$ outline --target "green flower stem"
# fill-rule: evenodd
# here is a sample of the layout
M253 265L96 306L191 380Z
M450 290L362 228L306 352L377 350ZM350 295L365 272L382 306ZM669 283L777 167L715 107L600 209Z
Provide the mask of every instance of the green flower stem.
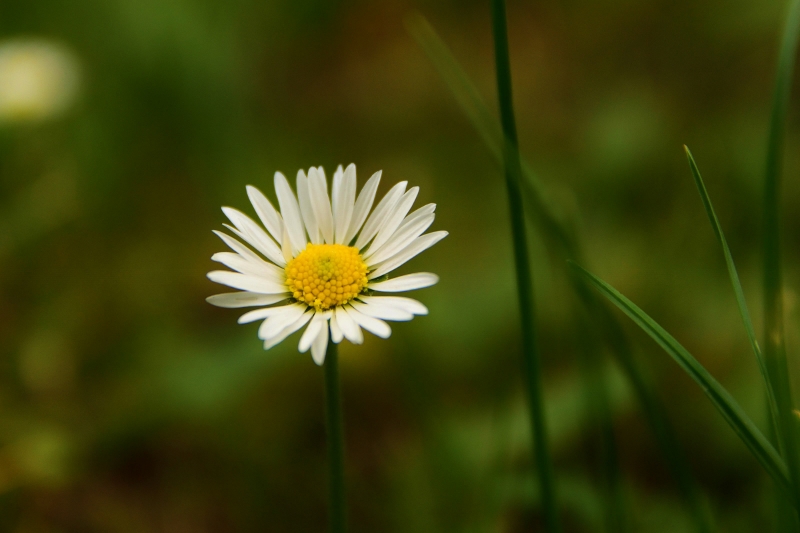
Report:
M326 423L328 440L327 444L329 469L329 529L331 533L344 533L346 529L345 495L344 480L344 444L342 407L338 366L338 345L330 340L328 346L324 364L325 386L325 401Z
M503 150L511 220L517 283L522 328L524 377L527 390L533 435L533 457L538 470L542 505L546 530L551 533L559 531L559 518L555 495L553 468L548 446L542 394L540 362L538 353L532 278L528 256L521 186L522 174L513 109L505 4L504 0L492 0L492 15L497 81L501 120L505 141Z

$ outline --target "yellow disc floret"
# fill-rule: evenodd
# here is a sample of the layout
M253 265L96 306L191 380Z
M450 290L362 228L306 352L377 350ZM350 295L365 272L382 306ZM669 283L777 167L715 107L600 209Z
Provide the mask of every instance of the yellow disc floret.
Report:
M367 285L367 267L356 248L339 244L308 244L304 250L288 263L285 269L287 286L295 299L319 310L326 310L336 306L345 304L357 296Z

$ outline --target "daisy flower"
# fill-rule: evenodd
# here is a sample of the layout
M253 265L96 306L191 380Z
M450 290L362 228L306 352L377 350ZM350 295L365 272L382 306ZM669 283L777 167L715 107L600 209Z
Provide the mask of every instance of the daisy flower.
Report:
M209 297L207 301L213 305L229 308L258 307L239 317L239 324L262 321L257 334L268 350L305 326L298 345L302 354L310 350L317 365L323 365L329 338L336 344L346 339L355 344L363 343L363 329L387 339L392 331L386 320L405 321L428 312L424 305L413 299L388 294L424 288L436 284L439 278L433 273L415 273L388 279L387 275L446 236L445 230L422 235L434 221L435 204L429 204L409 213L419 191L418 186L407 189L407 181L395 184L372 210L381 176L380 170L368 180L356 198L356 166L352 164L343 170L341 165L334 174L330 197L325 174L321 166L297 173L296 196L283 174L276 172L274 182L279 210L255 187L247 186L248 196L263 226L238 210L228 207L222 209L232 225L225 225L238 239L220 231L214 231L232 251L216 253L211 258L232 270L209 272L208 279L239 290Z

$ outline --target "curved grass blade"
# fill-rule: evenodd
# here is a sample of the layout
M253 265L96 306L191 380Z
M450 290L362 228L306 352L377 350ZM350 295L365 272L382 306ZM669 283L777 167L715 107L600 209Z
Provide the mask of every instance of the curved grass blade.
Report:
M740 313L752 349L755 355L766 386L768 403L773 422L777 424L778 414L775 396L772 381L769 374L764 357L759 346L737 271L727 242L696 163L688 147L684 145L686 155L706 212L715 234L722 248L731 283L733 288Z
M744 412L735 400L685 348L641 309L608 284L571 261L571 266L602 294L627 315L667 352L702 389L732 428L782 490L790 495L792 490L786 465L766 438Z
M764 270L763 274L764 298L764 348L766 364L774 385L778 414L777 432L779 444L788 464L794 488L793 501L795 508L800 507L800 464L798 460L798 435L792 412L792 394L784 341L782 282L780 259L780 184L786 123L794 66L800 31L800 0L793 0L787 18L780 49L770 122L764 188Z
M656 388L646 374L639 369L630 345L620 324L609 308L606 302L601 300L586 284L575 271L571 271L570 280L571 284L590 316L594 317L597 323L596 328L603 337L630 382L668 467L687 506L694 523L695 529L698 533L709 533L713 531L708 505L696 484L687 459L663 403L655 392Z
M537 326L533 290L532 274L529 261L524 213L521 194L522 171L519 154L513 104L505 0L491 0L492 30L494 41L496 74L501 123L503 134L503 157L510 211L517 286L522 330L523 352L523 370L531 420L533 456L537 468L545 526L548 532L553 533L560 531L559 517L552 461L547 440L547 429L545 420Z

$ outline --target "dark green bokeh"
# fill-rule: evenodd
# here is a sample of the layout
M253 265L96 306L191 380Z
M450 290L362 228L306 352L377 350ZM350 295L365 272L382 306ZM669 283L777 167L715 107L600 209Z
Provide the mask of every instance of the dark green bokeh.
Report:
M45 38L69 47L81 63L81 89L75 106L50 121L0 125L0 529L23 533L59 531L137 532L320 531L327 524L322 371L296 349L296 336L268 352L262 351L253 326L237 326L235 311L213 308L203 300L220 289L204 277L222 244L210 233L224 222L221 204L249 210L244 185L255 184L273 199L272 172L356 162L360 184L377 169L385 171L381 191L403 178L421 187L419 204L438 203L435 227L451 235L403 269L437 272L443 281L417 295L432 313L394 327L389 342L368 335L364 346L343 345L340 353L347 441L350 518L353 531L524 532L537 522L526 410L517 371L520 352L510 238L502 175L423 53L405 30L402 19L414 8L427 15L491 103L495 101L489 2L268 2L41 0L0 4L0 38ZM760 191L776 53L785 2L614 2L508 3L516 111L521 147L557 202L579 218L591 268L662 324L726 386L763 429L766 411L758 369L743 329L720 250L703 211L681 145L692 147L729 242L756 325L760 325ZM599 531L603 518L597 447L581 385L574 301L564 272L535 234L532 239L548 416L567 531ZM653 375L717 523L725 531L755 531L770 521L772 491L758 465L693 383L641 333L630 327L642 363ZM624 485L635 532L683 531L690 520L622 375L608 360L607 373ZM783 194L788 351L796 367L800 202L797 108L790 106Z

